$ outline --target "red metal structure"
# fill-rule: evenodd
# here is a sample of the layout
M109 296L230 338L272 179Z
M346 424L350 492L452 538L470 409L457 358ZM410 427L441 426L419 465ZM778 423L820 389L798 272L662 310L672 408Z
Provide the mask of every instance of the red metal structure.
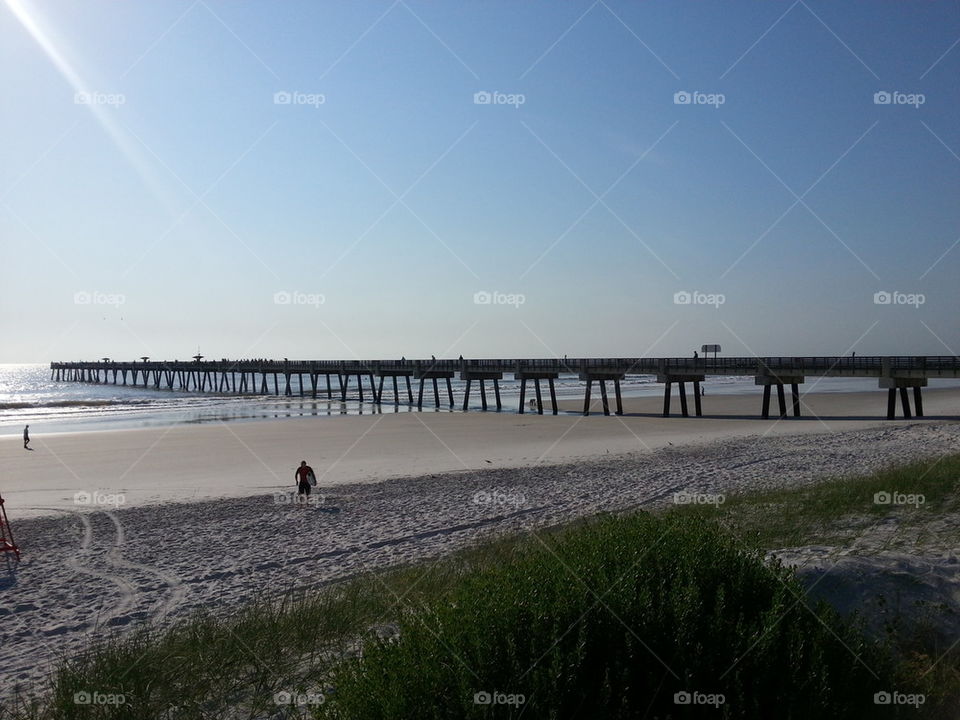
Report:
M12 531L9 525L2 496L0 496L0 552L13 552L18 560L20 555L20 551L13 538Z

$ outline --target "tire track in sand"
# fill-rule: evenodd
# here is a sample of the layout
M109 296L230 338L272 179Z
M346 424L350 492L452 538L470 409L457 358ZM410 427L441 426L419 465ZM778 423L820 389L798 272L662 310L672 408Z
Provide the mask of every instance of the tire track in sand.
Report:
M139 593L131 583L118 575L105 572L88 566L94 535L93 528L87 513L76 511L72 511L80 520L84 529L84 534L80 547L75 555L67 559L66 563L75 572L108 581L118 587L121 593L120 599L104 617L99 614L102 607L96 609L95 621L89 625L91 630L105 625L109 625L112 620L128 612L133 605ZM118 536L118 541L122 543L122 536Z
M126 568L142 572L159 578L167 587L166 592L171 593L165 600L163 596L152 602L151 620L162 620L177 605L182 601L187 591L180 577L174 574L163 571L151 566L137 563L122 557L122 551L125 540L125 534L122 524L114 511L103 511L114 524L117 536L117 540L114 546L108 554L107 561L112 565L119 568Z

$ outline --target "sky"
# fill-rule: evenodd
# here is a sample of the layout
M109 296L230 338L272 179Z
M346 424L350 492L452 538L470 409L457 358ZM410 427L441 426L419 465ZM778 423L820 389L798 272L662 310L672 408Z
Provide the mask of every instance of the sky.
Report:
M956 355L960 350L960 122L960 6L955 2L418 2L231 2L212 0L153 2L0 0L0 362L190 357L334 358L686 356L705 343L720 343L725 355Z

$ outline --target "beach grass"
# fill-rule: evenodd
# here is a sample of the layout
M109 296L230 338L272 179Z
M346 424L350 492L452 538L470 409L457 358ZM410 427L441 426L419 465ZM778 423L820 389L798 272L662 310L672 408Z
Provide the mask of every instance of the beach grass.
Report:
M522 536L500 538L435 561L368 574L318 590L264 599L226 615L200 614L165 631L143 630L97 643L87 653L61 663L45 699L0 707L0 719L311 717L343 718L580 717L894 717L898 709L873 705L873 693L892 689L926 693L925 706L900 710L904 717L943 717L942 706L956 700L959 664L952 653L931 674L922 649L909 652L866 638L855 620L843 620L825 606L812 606L791 571L764 563L764 549L849 540L863 524L893 518L909 527L958 509L960 457L953 456L854 478L829 479L806 487L730 497L716 507L684 506L653 514L606 515ZM920 505L875 503L874 494L884 492L925 497ZM707 704L676 704L677 692Z
M927 525L931 518L945 516L960 511L960 455L952 455L888 468L863 476L826 478L811 485L729 496L722 503L680 505L674 511L708 521L718 521L754 548L769 549L810 545L842 545L851 543L872 527L894 520L901 536L922 543L923 539L911 536L909 530ZM937 541L960 543L960 527L947 528L948 536L938 535Z

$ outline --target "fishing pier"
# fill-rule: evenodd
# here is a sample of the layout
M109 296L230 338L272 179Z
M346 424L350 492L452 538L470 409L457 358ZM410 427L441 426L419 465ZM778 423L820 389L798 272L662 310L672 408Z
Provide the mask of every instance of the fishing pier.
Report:
M687 385L691 383L695 416L702 416L701 384L707 376L753 376L757 385L763 386L761 416L769 418L772 394L775 389L780 417L788 417L786 386L790 386L792 415L801 416L799 386L810 377L855 377L878 378L879 388L887 390L887 418L895 418L898 397L903 418L923 417L922 390L931 378L960 378L960 358L952 356L756 357L522 359L338 360L206 360L198 355L191 361L155 361L148 358L123 363L110 360L51 363L51 380L132 386L171 391L249 395L294 395L292 377L297 376L297 396L346 400L352 382L361 402L407 404L423 408L425 386L431 389L435 407L441 407L440 380L444 381L448 406L456 407L452 379L457 376L465 382L461 407L467 411L474 382L478 384L482 410L489 409L487 383L492 383L494 409L502 410L500 382L509 374L520 385L519 414L525 411L528 383L533 383L536 413L544 413L544 390L540 382L545 381L553 415L558 413L555 382L561 375L578 377L584 384L583 414L589 415L594 384L598 384L605 416L611 413L607 384L613 383L615 414L622 415L621 381L628 376L653 376L664 385L663 416L670 416L673 386L677 386L681 416L689 416ZM418 382L416 403L412 381ZM392 381L386 397L384 383Z

